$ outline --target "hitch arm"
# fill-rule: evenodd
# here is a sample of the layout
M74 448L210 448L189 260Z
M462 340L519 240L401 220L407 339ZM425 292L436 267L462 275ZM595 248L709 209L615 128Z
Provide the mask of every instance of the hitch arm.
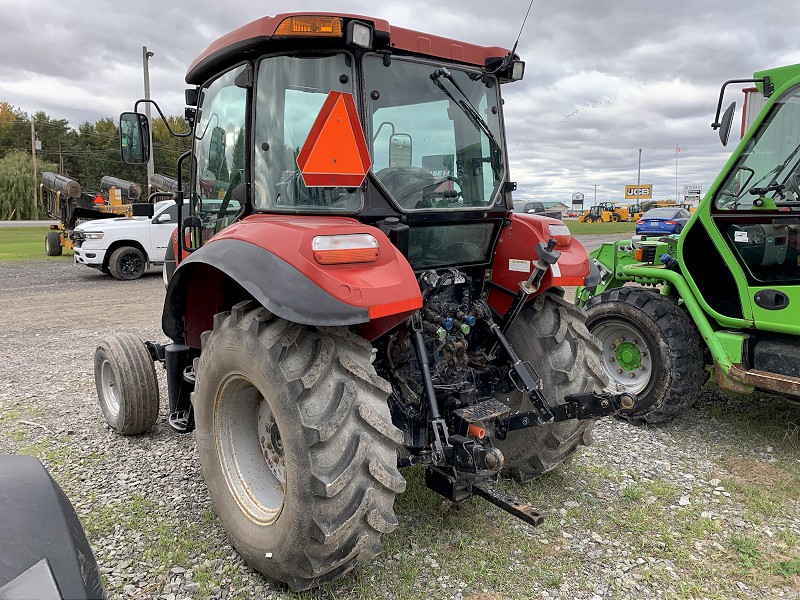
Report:
M628 411L634 408L636 403L636 397L633 393L625 392L619 394L605 393L584 392L565 396L565 402L550 408L555 422L573 419L588 419L599 418L618 414L623 411ZM536 420L538 413L530 411L511 415L506 422L506 427L499 427L498 430L503 430L500 439L504 438L507 431L524 429L537 425Z

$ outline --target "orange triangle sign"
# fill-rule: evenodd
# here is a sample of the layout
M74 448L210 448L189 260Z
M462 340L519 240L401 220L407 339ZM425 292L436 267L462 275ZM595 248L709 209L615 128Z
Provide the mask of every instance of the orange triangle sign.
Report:
M305 185L309 187L359 187L363 182L370 167L371 163L364 136L357 114L352 94L335 91L331 91L325 101L297 158L297 162Z

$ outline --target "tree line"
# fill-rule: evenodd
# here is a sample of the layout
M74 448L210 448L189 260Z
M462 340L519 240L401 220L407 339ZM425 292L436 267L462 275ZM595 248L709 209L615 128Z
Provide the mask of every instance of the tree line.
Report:
M142 190L148 190L146 166L125 165L120 158L118 125L113 118L104 118L93 123L85 122L73 129L65 119L54 118L42 111L30 115L4 100L0 104L0 220L15 219L33 219L46 217L41 206L33 206L34 189L38 190L42 171L52 171L77 180L88 193L98 192L101 178L108 175L135 182L142 186ZM154 172L175 178L177 174L176 165L178 156L190 148L192 139L172 137L161 118L152 121ZM36 154L38 180L34 182L31 153L31 117L33 118L36 137L41 143L41 149ZM171 130L180 132L188 130L188 125L183 117L168 117Z

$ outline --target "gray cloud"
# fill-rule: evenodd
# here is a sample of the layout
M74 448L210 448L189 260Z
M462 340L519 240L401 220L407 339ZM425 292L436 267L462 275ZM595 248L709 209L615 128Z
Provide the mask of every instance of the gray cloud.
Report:
M792 36L770 33L765 24L782 22L792 11L790 2L677 0L667 4L650 0L573 0L564 2L536 0L517 49L527 64L525 80L505 87L505 114L512 176L519 182L518 196L565 200L577 190L600 200L620 200L624 184L635 183L639 147L642 151L642 182L654 184L656 197L672 197L675 192L675 148L678 144L678 184L710 185L732 149L723 149L711 128L719 87L724 80L749 76L756 70L800 61L800 53ZM102 0L31 0L25 3L0 0L5 29L0 39L0 97L29 112L44 110L54 117L66 118L75 126L130 109L134 100L142 96L141 45L156 53L150 62L152 94L169 114L182 114L183 77L190 61L218 36L266 14L316 9L317 2L277 0L266 5L236 0L223 3L164 2L112 3ZM371 14L398 25L487 45L512 46L528 5L524 0L495 4L474 0L438 6L418 0L376 7L365 0L325 2L325 11ZM740 87L729 91L729 98L741 102Z

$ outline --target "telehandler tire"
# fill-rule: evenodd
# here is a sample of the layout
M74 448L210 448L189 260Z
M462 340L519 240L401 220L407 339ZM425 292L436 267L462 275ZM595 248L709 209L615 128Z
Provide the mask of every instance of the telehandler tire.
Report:
M205 482L231 542L251 567L295 590L304 590L340 576L377 555L381 550L380 535L393 531L398 524L393 509L395 495L404 491L406 483L397 468L397 450L404 436L392 423L387 401L391 385L377 375L370 361L372 346L346 329L307 327L278 318L250 300L214 317L213 331L202 334L202 355L195 361L196 385L193 397L196 425L195 436Z
M94 376L99 402L106 421L113 430L122 435L136 435L148 431L156 422L159 412L159 390L153 359L142 340L132 333L122 333L113 335L103 340L95 351L94 362Z
M62 254L61 237L60 233L57 231L50 231L46 234L45 241L45 251L47 256L59 256Z
M651 289L631 287L622 287L609 290L589 300L586 305L588 328L598 339L602 347L602 359L604 368L612 385L636 393L637 403L633 411L619 416L635 424L658 424L667 422L689 407L698 395L708 375L704 367L703 347L697 329L682 309L672 300Z
M556 290L543 293L524 309L506 334L521 360L530 362L541 377L545 396L553 402L562 403L565 395L585 391L604 391L607 379L600 363L600 348L584 324L585 316L581 310L566 300ZM504 474L522 482L527 482L552 470L572 457L579 446L591 444L591 432L596 420L569 420L510 432L505 440L492 439L493 444L503 452L505 459ZM510 399L513 411L520 407L521 394L515 391L516 405L513 395Z

